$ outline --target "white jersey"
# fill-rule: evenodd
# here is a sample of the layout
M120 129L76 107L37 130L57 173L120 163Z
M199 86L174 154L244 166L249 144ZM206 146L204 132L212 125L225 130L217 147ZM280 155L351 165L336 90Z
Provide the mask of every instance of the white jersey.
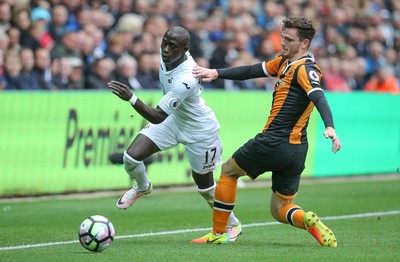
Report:
M160 82L164 95L157 105L172 118L176 126L182 133L186 134L192 138L197 138L194 140L206 139L209 134L218 130L220 126L214 113L209 107L205 105L205 101L200 96L202 92L201 79L193 77L192 69L197 65L188 51L187 54L187 60L182 63L171 71L167 71L166 67L161 57L159 76Z

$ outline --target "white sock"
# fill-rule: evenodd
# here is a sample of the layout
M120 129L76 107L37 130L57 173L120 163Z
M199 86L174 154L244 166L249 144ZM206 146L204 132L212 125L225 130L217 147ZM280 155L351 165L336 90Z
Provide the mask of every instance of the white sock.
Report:
M145 191L149 188L150 184L150 182L148 178L146 173L146 169L144 164L143 161L138 161L129 156L125 151L124 156L124 167L126 171L131 178L136 180L137 185L139 191Z

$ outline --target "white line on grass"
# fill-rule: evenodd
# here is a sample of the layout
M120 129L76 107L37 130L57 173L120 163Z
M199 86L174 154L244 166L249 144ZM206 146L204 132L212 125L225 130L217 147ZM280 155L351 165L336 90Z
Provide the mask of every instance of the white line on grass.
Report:
M205 231L211 230L211 228L196 228L194 229L187 229L170 231L156 232L145 233L120 236L114 237L117 239L146 237L151 236L168 235L186 233ZM356 214L351 215L335 216L321 217L322 220L338 220L347 219L362 218L376 216L381 216L396 215L400 214L400 210L391 210L393 211L379 212L375 212ZM71 241L66 241L54 242L38 244L22 245L5 247L0 247L0 251L11 250L25 249L30 248L51 246L71 244L80 242L77 240L73 240ZM254 227L263 226L278 225L282 223L278 222L265 222L263 223L255 223L242 225L242 227Z

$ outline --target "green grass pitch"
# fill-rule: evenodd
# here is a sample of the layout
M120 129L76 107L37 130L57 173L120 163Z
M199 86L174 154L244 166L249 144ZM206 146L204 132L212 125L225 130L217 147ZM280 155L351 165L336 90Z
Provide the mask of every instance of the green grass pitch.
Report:
M318 180L313 183L303 183L295 202L307 211L312 209L334 231L338 242L338 248L322 248L306 231L276 222L269 213L270 185L250 186L256 182L247 182L247 187L238 189L236 206L234 211L243 224L243 233L234 243L226 245L196 245L190 243L191 239L199 237L209 232L212 225L212 212L193 187L186 190L163 190L155 188L152 194L141 198L130 209L123 211L116 208L115 203L121 192L112 192L106 195L88 194L92 197L82 196L12 200L0 199L0 261L175 261L346 261L400 261L399 240L400 228L400 178L395 175L389 179L372 179L368 176L361 179L344 178L340 181L332 181ZM116 238L112 246L99 254L85 250L78 242L77 232L80 224L87 216L98 214L105 216L111 220L116 230Z

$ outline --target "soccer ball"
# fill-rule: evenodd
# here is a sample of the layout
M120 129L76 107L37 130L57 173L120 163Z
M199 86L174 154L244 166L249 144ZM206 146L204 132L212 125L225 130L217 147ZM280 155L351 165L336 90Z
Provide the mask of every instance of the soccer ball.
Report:
M99 215L93 215L85 219L81 224L78 232L79 240L82 246L86 249L95 252L99 252L104 250L110 246L114 240L115 232L113 225L106 217Z

